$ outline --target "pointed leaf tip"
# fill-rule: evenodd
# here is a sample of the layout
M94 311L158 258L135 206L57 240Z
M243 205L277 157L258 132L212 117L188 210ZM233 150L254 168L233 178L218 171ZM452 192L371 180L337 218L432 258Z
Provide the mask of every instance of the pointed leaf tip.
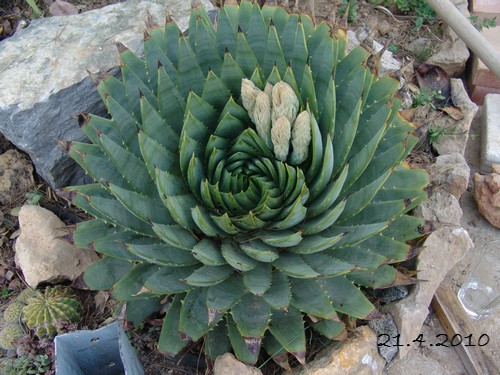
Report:
M63 188L64 189L60 189L56 190L56 194L60 197L68 201L72 201L73 199L77 194L77 192L75 191L69 191Z
M69 153L70 150L73 143L72 141L65 141L56 139L56 140L62 149L64 153Z
M120 54L121 54L128 50L128 46L127 48L123 43L119 42L118 42L115 44L117 49L119 53Z
M364 320L374 320L382 318L382 314L376 309L373 309L369 314L364 317Z
M297 360L298 360L300 364L304 366L306 363L305 352L292 352L292 353Z
M90 119L90 115L88 113L82 112L78 114L78 123L80 128L81 128L89 123Z

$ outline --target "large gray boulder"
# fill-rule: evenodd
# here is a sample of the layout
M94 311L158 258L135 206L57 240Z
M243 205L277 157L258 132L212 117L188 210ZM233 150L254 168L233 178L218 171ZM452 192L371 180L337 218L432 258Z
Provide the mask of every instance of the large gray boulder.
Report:
M29 154L38 173L55 189L75 182L76 166L62 151L56 140L83 140L84 136L79 128L77 118L80 112L104 114L104 107L88 72L97 74L111 71L118 66L118 55L115 43L121 42L137 54L142 52L143 30L147 28L148 15L155 24L163 25L167 15L171 15L182 30L187 30L192 2L183 0L130 0L123 3L108 6L104 8L76 15L36 19L25 29L18 30L14 36L0 43L0 130L12 143ZM214 9L209 0L197 0L208 10Z

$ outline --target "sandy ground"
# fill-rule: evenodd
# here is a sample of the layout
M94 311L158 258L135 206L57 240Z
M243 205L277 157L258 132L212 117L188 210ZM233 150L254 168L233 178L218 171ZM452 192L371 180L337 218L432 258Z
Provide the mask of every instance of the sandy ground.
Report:
M473 185L472 180L473 174L479 171L480 165L480 119L481 111L478 111L470 130L470 135L465 156L471 170L471 175L468 189L462 196L460 202L463 213L461 224L468 232L475 245L457 264L448 274L443 283L451 286L457 293L468 274L472 261L484 245L493 240L500 240L500 230L492 226L478 211L473 196ZM468 374L454 348L449 347L435 346L431 347L424 344L411 350L405 358L394 361L385 373L389 375L455 375ZM498 309L490 316L472 322L479 335L486 333L490 338L490 342L483 347L484 353L493 363L500 364L500 309ZM436 340L436 335L446 333L435 314L431 313L424 324L421 333L424 339L430 343L432 339Z

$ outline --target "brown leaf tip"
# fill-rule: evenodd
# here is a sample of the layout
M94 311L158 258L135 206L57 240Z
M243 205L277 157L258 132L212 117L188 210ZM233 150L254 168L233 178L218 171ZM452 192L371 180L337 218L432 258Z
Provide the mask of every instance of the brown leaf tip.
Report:
M123 43L119 42L118 42L116 44L117 51L118 49L119 54L121 54L128 50L128 49Z
M65 241L73 245L75 244L74 239L73 233L68 233L62 236L60 236L57 238Z
M70 150L73 142L72 141L68 141L58 140L57 141L62 149L66 154L69 153Z
M246 345L248 349L251 354L255 354L259 351L262 338L254 337L245 337L244 340Z
M365 316L364 320L374 320L379 319L383 316L382 315L377 309L374 309L368 313L369 314Z
M77 192L75 191L69 191L65 189L58 189L57 191L56 189L56 194L60 197L68 201L72 201L77 194Z
M78 123L80 128L88 124L91 118L89 114L87 113L82 112L78 114Z
M300 364L304 366L306 363L306 359L305 357L306 353L304 352L291 352L294 356L299 362Z

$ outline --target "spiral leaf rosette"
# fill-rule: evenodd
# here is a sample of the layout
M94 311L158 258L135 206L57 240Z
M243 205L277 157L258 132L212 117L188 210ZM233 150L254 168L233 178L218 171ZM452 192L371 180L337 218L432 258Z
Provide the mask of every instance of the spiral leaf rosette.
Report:
M104 77L97 88L112 118L81 114L81 127L92 143L66 143L67 152L94 178L95 184L66 188L74 203L96 218L78 225L73 237L78 246L93 248L105 256L85 271L85 282L94 290L109 290L135 313L157 310L165 295L171 296L159 343L160 350L177 354L189 342L205 338L205 352L213 357L232 349L240 360L254 364L262 347L283 364L289 352L303 363L306 349L305 324L331 339L343 334L345 317L369 319L378 313L360 288L385 288L408 280L393 265L415 255L406 241L420 236L422 221L406 213L426 198L427 173L410 169L402 162L416 143L412 126L398 115L400 102L394 97L398 82L388 77L377 79L365 66L369 53L360 46L347 55L345 31L334 32L323 22L316 27L307 15L289 15L283 8L254 5L243 1L240 6L221 7L214 27L203 9L193 10L187 36L173 23L146 32L143 60L121 45L120 50L122 81L111 76Z

